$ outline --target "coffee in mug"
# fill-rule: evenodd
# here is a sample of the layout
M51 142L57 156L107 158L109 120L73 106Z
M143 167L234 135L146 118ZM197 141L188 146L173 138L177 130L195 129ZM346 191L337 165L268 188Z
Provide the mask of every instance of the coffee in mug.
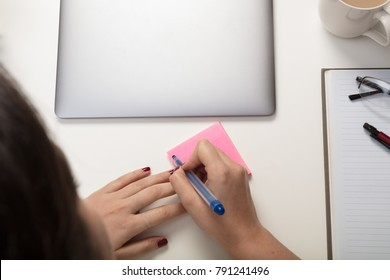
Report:
M360 36L367 36L383 46L389 45L390 41L390 0L320 0L319 5L319 12L322 23L327 30L337 36L345 38L352 38Z
M383 5L389 1L386 0L342 0L342 2L343 2L354 7L367 9L379 7Z

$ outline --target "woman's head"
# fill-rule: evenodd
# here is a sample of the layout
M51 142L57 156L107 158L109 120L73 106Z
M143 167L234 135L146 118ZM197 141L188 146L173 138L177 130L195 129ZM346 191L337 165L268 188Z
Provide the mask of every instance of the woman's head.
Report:
M70 169L62 152L49 138L37 114L21 93L6 71L0 65L0 220L0 259L87 259L103 257L100 246L96 244L96 239L91 237L89 227L81 217L80 212L80 203Z

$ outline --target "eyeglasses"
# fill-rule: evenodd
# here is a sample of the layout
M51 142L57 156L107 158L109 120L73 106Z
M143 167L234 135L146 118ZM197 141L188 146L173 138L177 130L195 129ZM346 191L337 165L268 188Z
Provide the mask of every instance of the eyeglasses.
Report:
M365 76L367 77L362 77L358 76L355 80L359 83L358 85L358 89L360 89L362 85L366 87L371 89L372 90L366 92L350 95L349 94L349 99L352 101L358 99L374 95L380 93L386 94L390 96L390 83L373 77Z

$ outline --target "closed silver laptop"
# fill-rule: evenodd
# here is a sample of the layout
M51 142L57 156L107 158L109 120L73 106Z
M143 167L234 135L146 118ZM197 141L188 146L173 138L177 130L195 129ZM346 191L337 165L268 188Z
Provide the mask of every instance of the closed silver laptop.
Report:
M67 0L61 1L55 112L59 118L144 117L197 116L242 116L271 115L275 109L272 0Z

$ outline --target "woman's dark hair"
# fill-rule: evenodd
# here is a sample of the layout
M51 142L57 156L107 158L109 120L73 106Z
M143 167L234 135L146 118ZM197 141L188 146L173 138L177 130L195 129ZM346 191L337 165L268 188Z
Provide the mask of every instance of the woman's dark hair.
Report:
M0 64L0 255L1 259L93 259L102 257L99 249L95 246L85 222L82 219L79 213L79 203L75 184L70 169L62 152L49 138L37 114L18 88L15 83Z

